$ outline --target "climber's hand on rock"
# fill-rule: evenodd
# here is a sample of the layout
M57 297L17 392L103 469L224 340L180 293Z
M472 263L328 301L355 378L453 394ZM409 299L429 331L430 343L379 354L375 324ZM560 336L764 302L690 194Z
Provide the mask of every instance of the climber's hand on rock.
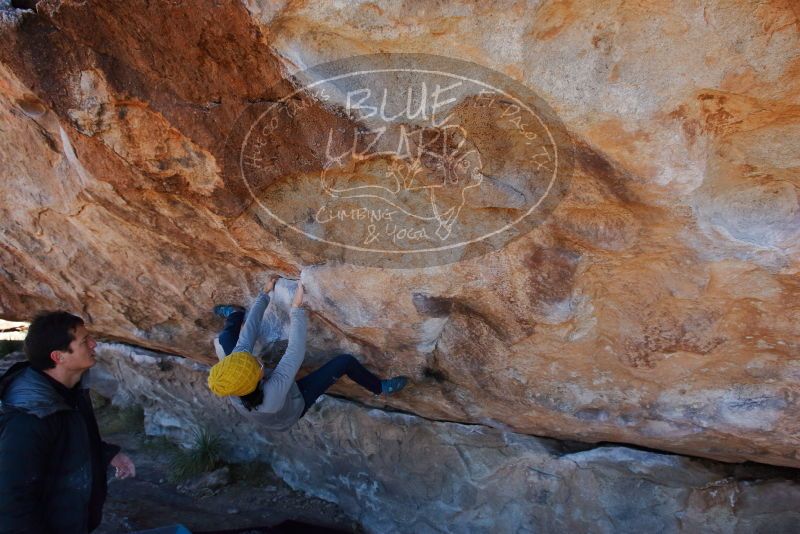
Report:
M303 286L302 282L298 282L297 286L292 303L292 308L298 308L302 305L303 301Z
M263 290L265 294L267 294L274 289L275 285L277 281L280 277L274 274L269 276L269 278L265 285Z

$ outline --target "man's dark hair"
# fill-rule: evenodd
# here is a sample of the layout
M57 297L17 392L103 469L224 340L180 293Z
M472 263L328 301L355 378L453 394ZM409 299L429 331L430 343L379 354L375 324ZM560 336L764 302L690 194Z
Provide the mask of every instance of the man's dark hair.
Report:
M24 349L28 360L33 368L43 370L56 367L50 356L52 351L68 351L70 343L75 339L75 331L77 327L84 324L83 319L65 311L47 311L38 313L30 325L24 343Z

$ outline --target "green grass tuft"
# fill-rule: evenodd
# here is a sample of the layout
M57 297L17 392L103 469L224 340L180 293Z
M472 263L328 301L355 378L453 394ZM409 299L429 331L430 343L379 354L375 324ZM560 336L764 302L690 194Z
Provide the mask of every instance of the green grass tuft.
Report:
M175 454L171 463L171 481L180 481L203 473L212 471L222 464L222 440L217 436L205 428L196 431L193 446L187 450L181 449Z

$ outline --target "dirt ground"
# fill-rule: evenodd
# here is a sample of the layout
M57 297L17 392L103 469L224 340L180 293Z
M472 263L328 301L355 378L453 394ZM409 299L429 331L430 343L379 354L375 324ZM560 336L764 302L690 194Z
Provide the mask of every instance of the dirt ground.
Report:
M137 474L134 479L118 480L110 476L108 496L104 509L104 522L95 532L99 534L115 534L181 523L193 532L231 530L269 527L290 520L308 524L310 528L290 531L316 532L328 529L351 533L363 531L358 524L346 516L338 506L293 490L280 480L266 464L243 464L230 466L233 482L212 495L185 494L178 491L178 483L170 481L171 464L175 449L165 440L147 439L140 431L114 431L119 425L113 421L109 422L108 411L114 408L97 408L98 420L106 441L120 445L135 463Z

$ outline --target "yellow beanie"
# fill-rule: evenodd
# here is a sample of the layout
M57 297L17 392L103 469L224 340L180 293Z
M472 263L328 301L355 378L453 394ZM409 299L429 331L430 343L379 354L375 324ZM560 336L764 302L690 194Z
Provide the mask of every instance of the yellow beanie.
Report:
M219 396L244 396L255 390L263 374L262 367L256 358L247 352L233 352L211 368L208 378L208 386L213 393Z

